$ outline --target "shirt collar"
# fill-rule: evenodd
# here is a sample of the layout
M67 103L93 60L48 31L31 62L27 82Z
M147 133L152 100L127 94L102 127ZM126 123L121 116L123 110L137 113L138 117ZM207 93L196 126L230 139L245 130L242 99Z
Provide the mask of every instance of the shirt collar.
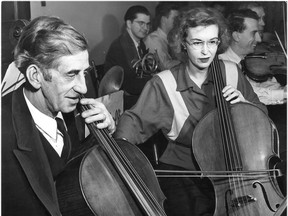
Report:
M177 89L177 91L183 91L188 89L189 88L194 86L194 84L189 77L188 72L186 66L186 64L180 64L179 67L178 71L180 72L176 73ZM178 67L175 67L176 71Z
M57 137L57 124L56 120L44 114L35 107L29 100L26 96L23 88L23 94L29 110L36 125L39 128L49 136L54 139L58 138ZM63 117L61 112L60 111L57 115L57 117L61 118L63 121Z
M177 73L177 78L176 76L177 82L177 91L184 91L188 89L189 88L196 88L197 85L190 79L187 68L186 64L180 64L179 73ZM203 84L207 84L209 82L213 82L213 78L210 72L208 70L208 76L204 82Z
M219 55L219 59L227 60L237 63L235 64L239 64L242 59L234 52L230 46L229 46L227 50L222 54Z
M136 48L140 45L140 40L137 42L134 38L130 29L127 29L127 31L133 42Z

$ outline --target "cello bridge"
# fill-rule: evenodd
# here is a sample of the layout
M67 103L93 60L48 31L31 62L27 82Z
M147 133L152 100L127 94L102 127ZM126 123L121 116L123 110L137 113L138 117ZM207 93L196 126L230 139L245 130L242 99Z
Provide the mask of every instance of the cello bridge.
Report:
M255 202L256 202L257 199L254 197L250 195L245 195L247 196L238 197L233 200L232 201L232 205L233 209L235 207L241 207L250 203Z

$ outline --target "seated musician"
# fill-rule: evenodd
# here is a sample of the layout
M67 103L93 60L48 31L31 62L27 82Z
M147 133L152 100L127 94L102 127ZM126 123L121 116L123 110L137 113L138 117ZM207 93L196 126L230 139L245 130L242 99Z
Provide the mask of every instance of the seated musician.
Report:
M182 50L188 57L187 62L157 74L147 82L135 106L130 109L125 111L121 118L114 134L115 138L125 139L134 144L144 143L147 139L160 130L163 132L168 140L168 145L160 160L159 164L155 169L162 170L197 170L199 169L192 153L191 144L192 136L194 129L199 121L210 111L216 108L215 101L214 81L209 69L218 49L227 43L226 27L223 16L213 9L205 8L194 8L182 14L176 21L175 28L177 29ZM167 199L164 203L164 207L167 215L172 216L185 215L190 216L209 215L213 215L215 204L213 189L211 183L205 178L172 178L159 178L160 185ZM235 69L235 73L239 79L236 81L237 89L231 85L226 85L222 91L224 98L232 104L240 102L252 103L256 105L267 113L267 109L259 100L248 81L234 63ZM224 66L220 61L221 67Z
M161 71L164 70L169 69L176 65L180 63L180 61L176 59L170 49L168 41L167 36L172 28L173 28L173 24L175 17L179 14L179 10L177 4L173 3L161 2L156 6L155 13L155 24L157 29L149 34L144 40L147 47L151 53L155 53L156 51L159 59L159 67Z
M247 77L253 88L260 100L262 102L267 105L281 104L286 103L287 97L287 87L285 83L285 87L279 83L275 76L270 76L272 77L268 77L266 81L260 81L256 80L250 77ZM265 20L266 14L263 5L257 2L245 2L240 5L240 9L249 9L255 12L259 16L258 23L258 27L262 42L258 43L253 53L258 54L262 54L266 52L272 52L273 50L270 46L271 43L275 44L279 43L276 36L269 32L264 32L265 24ZM275 61L275 65L277 64ZM285 78L286 81L286 75Z
M81 146L78 137L73 113L78 103L85 105L92 105L92 109L85 111L81 114L86 123L101 121L96 127L101 128L108 128L111 133L115 130L115 124L112 117L103 104L91 98L79 99L79 96L87 92L85 80L85 75L90 68L88 58L87 41L82 35L72 27L56 17L41 16L33 19L24 30L19 40L14 53L16 66L26 78L26 82L16 90L2 98L2 143L2 215L32 215L36 216L53 215L61 215L58 204L55 185L55 180L77 148Z
M150 28L150 14L148 10L143 6L137 5L129 8L125 14L124 18L126 29L117 39L113 41L107 53L106 58L104 64L104 72L106 72L112 67L116 65L121 66L124 70L124 78L121 90L122 89L125 93L124 98L124 109L127 109L133 106L136 102L144 86L151 76L145 77L137 74L137 69L133 66L136 61L143 58L148 51L143 41L144 38L148 35Z

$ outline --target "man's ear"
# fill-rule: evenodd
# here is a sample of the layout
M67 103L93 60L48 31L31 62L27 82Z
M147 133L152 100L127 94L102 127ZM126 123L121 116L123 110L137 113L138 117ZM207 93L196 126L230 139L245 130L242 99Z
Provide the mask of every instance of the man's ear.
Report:
M43 76L42 75L40 70L38 66L34 65L30 65L26 70L26 76L27 80L35 89L39 89L41 86L41 80Z
M240 39L240 37L239 32L235 31L232 33L232 37L234 41L238 42Z
M127 25L128 29L132 29L131 28L132 23L131 20L127 20L126 23L126 27Z

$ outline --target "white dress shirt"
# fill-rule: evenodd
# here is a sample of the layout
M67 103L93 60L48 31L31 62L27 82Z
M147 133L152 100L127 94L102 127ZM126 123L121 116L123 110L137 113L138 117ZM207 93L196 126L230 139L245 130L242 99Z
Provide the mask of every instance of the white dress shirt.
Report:
M51 145L57 153L60 157L63 149L64 143L64 142L62 133L58 130L57 129L57 124L56 120L46 115L41 112L34 106L31 103L23 91L24 97L27 104L29 110L31 114L37 128L43 135ZM57 116L63 120L63 117L60 111Z

